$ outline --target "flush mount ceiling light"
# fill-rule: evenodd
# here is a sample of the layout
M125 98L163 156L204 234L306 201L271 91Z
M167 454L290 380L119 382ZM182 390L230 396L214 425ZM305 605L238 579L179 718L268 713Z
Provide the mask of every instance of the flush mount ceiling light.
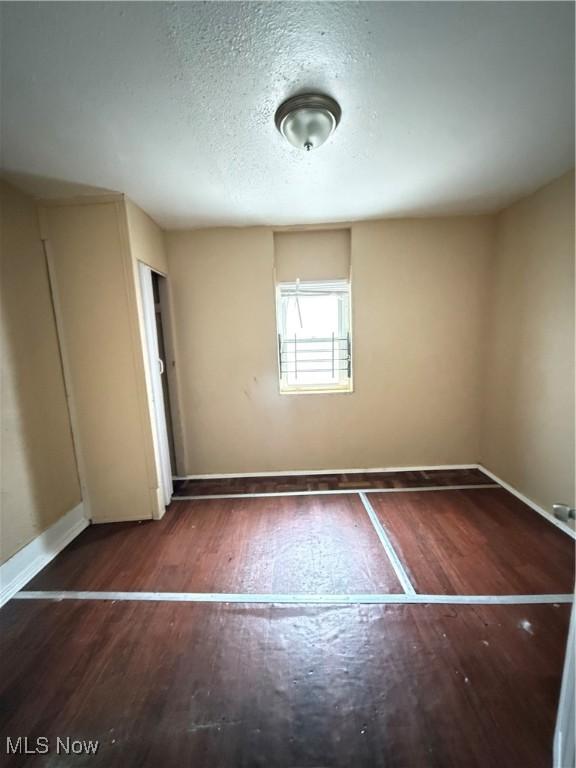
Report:
M319 147L326 141L336 128L341 118L341 108L335 100L325 95L319 94L305 94L292 97L281 104L276 113L275 118L276 127L289 143L295 147L309 151Z

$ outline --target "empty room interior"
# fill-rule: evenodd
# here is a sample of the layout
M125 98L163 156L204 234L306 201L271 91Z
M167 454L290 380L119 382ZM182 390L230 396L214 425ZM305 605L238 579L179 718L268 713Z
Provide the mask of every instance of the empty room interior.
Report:
M142 768L574 768L575 365L574 118L575 6L573 2L406 2L0 2L1 294L0 764L4 766Z

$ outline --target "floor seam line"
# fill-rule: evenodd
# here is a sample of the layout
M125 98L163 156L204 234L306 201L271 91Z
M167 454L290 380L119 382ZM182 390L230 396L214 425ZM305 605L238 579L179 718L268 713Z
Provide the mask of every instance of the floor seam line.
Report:
M254 603L271 604L275 603L296 604L352 605L373 604L458 604L466 605L493 604L513 605L530 604L572 603L575 599L574 594L568 593L551 594L489 595L453 595L410 593L346 593L342 594L272 593L207 593L173 592L63 590L22 590L14 595L12 599L19 600L51 600L55 601L72 600L187 602L234 603Z
M366 496L364 492L359 492L360 499L378 537L399 580L405 593L409 595L415 595L416 591L401 561L384 526L380 521L371 503Z
M173 495L171 500L175 501L246 498L259 498L293 496L330 495L353 495L361 493L395 493L418 492L450 491L461 490L477 490L501 488L500 484L494 483L488 484L487 483L475 485L431 486L404 488L370 488L314 490L261 492L251 493L235 493L188 495Z

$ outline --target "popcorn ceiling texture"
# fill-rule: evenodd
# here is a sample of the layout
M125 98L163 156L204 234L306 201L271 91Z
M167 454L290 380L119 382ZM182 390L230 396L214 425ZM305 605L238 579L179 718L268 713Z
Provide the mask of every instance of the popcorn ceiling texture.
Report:
M125 192L165 228L300 224L384 217L493 211L559 175L573 165L573 84L574 9L571 3L218 3L31 3L2 4L3 166L12 182L33 194L53 196L100 189ZM286 97L308 90L324 91L341 102L344 117L334 136L319 151L308 154L290 147L275 130L273 112Z

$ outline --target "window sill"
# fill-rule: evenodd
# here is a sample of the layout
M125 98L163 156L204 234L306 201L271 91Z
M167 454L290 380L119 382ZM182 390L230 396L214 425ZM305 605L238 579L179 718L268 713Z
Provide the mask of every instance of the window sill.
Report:
M352 385L342 387L320 388L309 388L301 387L303 388L280 389L280 395L311 395L320 394L324 395L337 394L350 394L354 391Z

